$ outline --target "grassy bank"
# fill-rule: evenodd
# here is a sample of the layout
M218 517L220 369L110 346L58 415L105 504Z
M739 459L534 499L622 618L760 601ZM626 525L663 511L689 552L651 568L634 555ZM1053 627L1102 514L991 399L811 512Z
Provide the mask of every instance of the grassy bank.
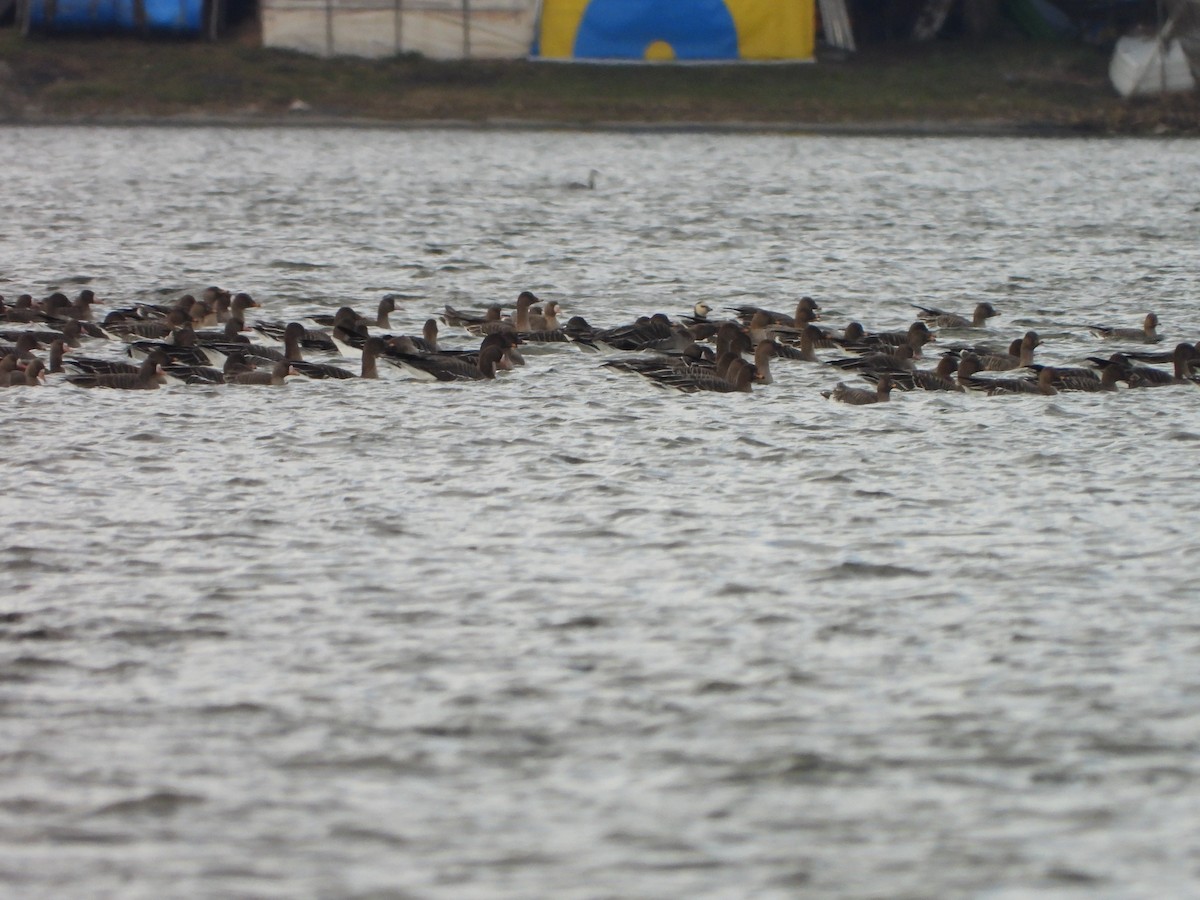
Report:
M814 65L681 67L583 66L524 62L438 62L411 57L374 61L347 59L328 60L256 47L253 36L215 43L144 41L122 38L21 38L12 28L0 32L0 118L9 121L223 118L248 121L353 119L403 123L438 121L506 123L712 125L755 123L779 127L876 128L910 130L1060 130L1094 134L1200 134L1200 94L1132 101L1117 98L1107 78L1109 52L1089 46L1010 39L978 43L964 41L873 47L844 60L822 60Z

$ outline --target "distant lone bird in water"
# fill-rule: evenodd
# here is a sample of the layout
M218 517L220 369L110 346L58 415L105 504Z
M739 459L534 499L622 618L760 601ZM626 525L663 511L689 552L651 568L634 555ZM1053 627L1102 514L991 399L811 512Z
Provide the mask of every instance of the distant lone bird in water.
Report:
M587 183L575 181L569 182L566 187L572 190L595 190L596 178L600 173L594 169L590 169L588 176Z

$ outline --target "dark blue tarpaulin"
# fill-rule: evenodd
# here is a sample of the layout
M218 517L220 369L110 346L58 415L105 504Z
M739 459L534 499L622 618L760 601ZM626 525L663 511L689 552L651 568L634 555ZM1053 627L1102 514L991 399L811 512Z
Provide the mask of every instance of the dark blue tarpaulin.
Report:
M185 35L202 35L205 31L205 0L27 0L27 27L34 31L115 31L154 32Z

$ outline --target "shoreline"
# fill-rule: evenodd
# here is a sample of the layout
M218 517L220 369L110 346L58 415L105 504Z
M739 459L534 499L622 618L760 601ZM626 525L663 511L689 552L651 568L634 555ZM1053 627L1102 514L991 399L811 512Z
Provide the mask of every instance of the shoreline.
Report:
M558 120L468 119L427 119L393 120L362 117L299 114L279 116L192 115L170 116L113 115L107 116L0 116L0 128L36 127L157 128L305 129L492 131L512 132L559 131L589 133L706 134L758 134L831 137L932 138L1046 138L1050 139L1139 137L1145 139L1181 137L1173 134L1107 134L1050 123L960 122L921 121L917 122L868 122L840 123L755 121L689 122L619 121L575 122Z
M120 37L28 39L0 31L0 126L53 126L539 130L663 133L752 133L903 137L1009 137L1200 136L1200 92L1122 100L1108 79L1109 53L1097 46L1009 38L871 46L851 56L766 66L711 66L563 65L524 60L433 60L409 55L382 59L324 58L258 47L256 35L212 43L167 42Z

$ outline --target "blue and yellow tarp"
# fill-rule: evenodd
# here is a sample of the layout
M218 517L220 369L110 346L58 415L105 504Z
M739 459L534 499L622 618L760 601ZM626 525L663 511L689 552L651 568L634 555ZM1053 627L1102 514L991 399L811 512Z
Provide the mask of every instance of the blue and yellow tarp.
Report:
M549 59L670 61L807 60L813 57L815 28L813 0L543 0L536 55Z

